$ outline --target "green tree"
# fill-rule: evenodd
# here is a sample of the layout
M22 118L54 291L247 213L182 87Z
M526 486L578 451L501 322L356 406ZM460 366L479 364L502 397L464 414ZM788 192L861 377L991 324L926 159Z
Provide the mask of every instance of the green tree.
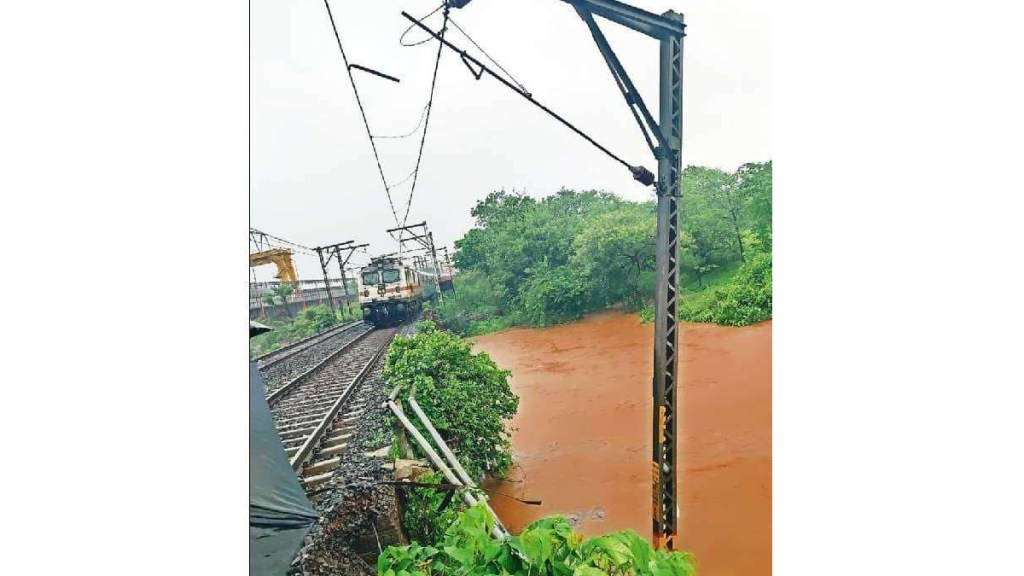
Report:
M656 220L653 203L641 205L626 205L588 220L574 239L571 264L587 278L592 299L603 306L625 301L634 309L640 306L652 290L643 280L650 280L655 270Z
M579 319L588 309L587 300L588 289L584 278L579 271L567 266L551 266L546 262L542 262L529 269L530 275L513 304L515 317L525 324L533 326L542 326Z
M294 317L288 302L288 296L292 295L295 290L293 284L282 282L272 288L272 292L275 297L281 300L285 308L287 314L289 318Z
M730 259L732 246L736 248L740 262L745 260L744 248L741 231L744 223L744 200L734 175L715 168L691 166L685 169L683 174L684 204L683 214L684 226L706 250L717 252L716 263L721 264Z
M772 161L761 163L748 163L743 165L737 170L736 175L740 196L744 199L746 211L749 215L752 232L764 241L770 243L772 236Z

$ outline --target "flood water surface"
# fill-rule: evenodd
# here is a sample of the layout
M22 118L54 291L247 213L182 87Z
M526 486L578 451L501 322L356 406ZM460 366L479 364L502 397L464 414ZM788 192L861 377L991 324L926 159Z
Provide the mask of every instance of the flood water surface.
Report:
M507 481L487 485L493 508L514 534L534 520L552 514L566 515L584 534L593 535L629 528L650 539L653 326L640 324L637 316L607 311L575 323L542 329L515 329L474 339L476 350L487 352L501 367L512 371L511 386L521 399L512 440L517 465ZM737 328L698 324L682 325L680 362L682 419L679 452L683 466L678 478L681 497L681 548L695 554L701 576L764 575L771 574L771 321L749 327ZM513 498L543 501L540 506L525 505Z

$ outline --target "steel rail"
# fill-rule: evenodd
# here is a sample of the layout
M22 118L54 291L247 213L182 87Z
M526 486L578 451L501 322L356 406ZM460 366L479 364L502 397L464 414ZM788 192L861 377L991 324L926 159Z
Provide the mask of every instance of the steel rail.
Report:
M324 340L333 335L336 335L360 324L362 320L356 320L336 326L324 331L263 354L253 359L263 368L267 368L276 364L283 360L292 356L305 349L294 350L296 348L306 344L312 345ZM288 351L292 351L288 354L284 354L279 358L270 359L274 356ZM260 364L262 362L267 362L264 364Z
M311 434L292 458L291 465L296 472L300 472L305 462L312 453L314 448L321 440L329 429L331 424L345 403L356 389L360 386L363 380L397 334L397 329L379 348L371 357L334 403Z
M308 370L287 383L276 390L267 397L268 405L272 407L284 397L285 393L296 387L298 383L302 381L320 369L330 361L346 351L353 345L363 339L369 334L377 330L371 326L367 330L332 353Z

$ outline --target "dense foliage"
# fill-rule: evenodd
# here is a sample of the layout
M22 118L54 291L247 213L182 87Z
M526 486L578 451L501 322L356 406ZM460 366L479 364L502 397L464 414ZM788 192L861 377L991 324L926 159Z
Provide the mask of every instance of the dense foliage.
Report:
M649 543L631 531L622 531L588 539L572 531L568 522L562 517L550 517L532 523L519 535L496 541L489 536L494 520L482 506L478 505L461 512L435 546L422 546L415 543L400 547L389 547L378 559L378 575L386 576L508 575L515 576L692 576L695 572L692 556L686 553L654 550Z
M652 302L654 294L656 222L654 201L632 202L604 192L563 190L540 201L521 193L493 192L471 210L477 224L456 243L457 292L436 308L437 319L446 327L463 335L475 335L516 325L540 326L573 320L587 313L621 303L628 310L637 310ZM683 173L682 232L680 236L680 283L685 298L727 282L760 254L771 254L771 161L745 164L733 172L703 167L688 167ZM768 299L741 297L738 286L731 297L724 294L718 297L743 303L744 311L733 314L716 313L703 315L709 318L729 317L728 323L745 322L751 318L770 318L770 256L768 272ZM688 303L692 319L701 316L699 307L719 301L702 294Z
M474 353L458 336L434 329L432 322L420 322L418 333L410 337L396 337L388 350L383 375L389 386L399 386L401 397L407 397L414 389L416 400L436 428L455 453L468 473L474 477L486 473L499 476L507 472L512 463L510 446L505 421L516 414L519 400L508 384L509 371L499 369L486 353Z
M727 282L704 291L684 302L679 311L680 317L685 320L739 326L747 325L772 318L772 254L758 254Z

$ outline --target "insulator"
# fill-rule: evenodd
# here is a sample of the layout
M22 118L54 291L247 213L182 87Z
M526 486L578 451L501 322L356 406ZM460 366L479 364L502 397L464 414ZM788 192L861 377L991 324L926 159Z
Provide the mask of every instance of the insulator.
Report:
M655 175L643 166L637 166L629 168L633 175L634 179L645 185L652 185L655 181Z

